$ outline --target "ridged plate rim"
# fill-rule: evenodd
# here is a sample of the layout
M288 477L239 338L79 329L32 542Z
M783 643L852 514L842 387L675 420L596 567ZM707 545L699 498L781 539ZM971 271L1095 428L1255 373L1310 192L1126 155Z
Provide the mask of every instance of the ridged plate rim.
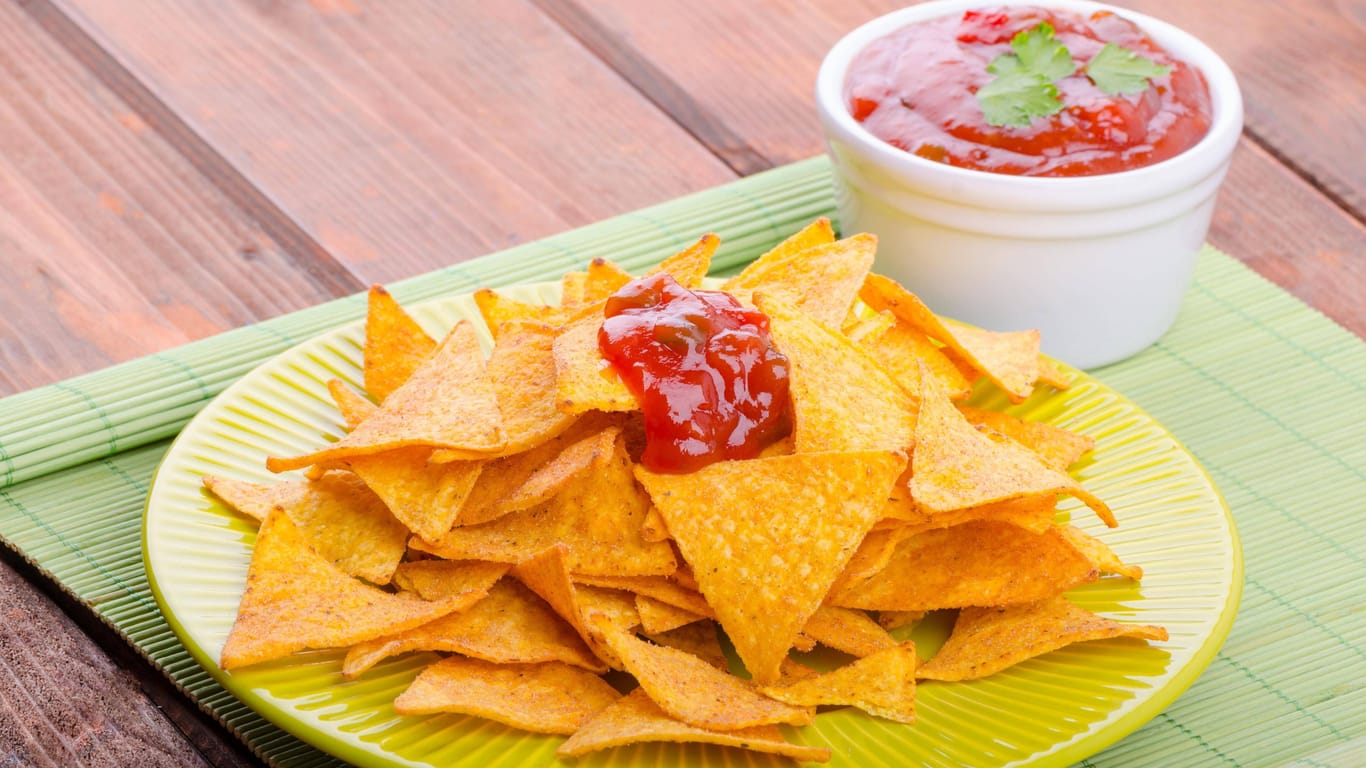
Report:
M1010 410L1094 435L1099 445L1075 470L1087 487L1114 505L1122 527L1109 531L1075 503L1063 502L1078 526L1105 539L1123 557L1146 567L1142 586L1113 578L1068 593L1076 602L1121 620L1163 624L1173 633L1170 642L1102 641L1071 646L976 683L920 685L917 724L906 727L846 710L819 713L812 727L785 730L793 740L833 747L831 766L897 764L1062 767L1095 754L1156 716L1194 682L1220 649L1234 621L1242 589L1242 553L1233 518L1209 475L1174 436L1132 402L1080 370L1066 368L1075 381L1067 392L1042 392ZM231 673L222 672L216 662L244 584L255 528L205 494L198 478L209 472L264 482L264 456L297 452L319 443L321 433L340 434L340 423L325 386L331 376L358 386L363 321L355 321L302 343L260 365L211 401L181 432L160 464L148 495L143 527L144 561L152 591L167 622L192 656L218 683L272 723L329 754L360 766L479 766L554 764L559 737L522 734L489 722L453 715L400 719L386 704L434 655L420 654L389 660L354 681L341 680L339 651L308 652ZM577 765L764 765L767 758L722 748L655 744L621 748L578 759ZM472 320L488 339L469 293L414 305L408 311L437 337L461 318ZM559 283L539 283L498 289L503 295L524 300L557 301ZM980 395L985 405L1005 406L1000 396Z

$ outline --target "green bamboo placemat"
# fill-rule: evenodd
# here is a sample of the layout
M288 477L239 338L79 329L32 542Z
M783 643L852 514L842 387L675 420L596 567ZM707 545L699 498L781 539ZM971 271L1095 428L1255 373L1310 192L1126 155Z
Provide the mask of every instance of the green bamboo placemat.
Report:
M1091 766L1359 766L1366 749L1366 597L1360 584L1366 526L1358 517L1366 497L1366 449L1361 404L1366 393L1366 344L1215 249L1205 249L1178 324L1159 344L1133 359L1093 372L1163 422L1208 469L1233 509L1242 539L1247 575L1240 615L1227 643L1198 682L1169 708L1121 743L1082 763ZM157 611L141 562L140 520L148 483L171 438L209 399L256 364L321 331L364 315L364 297L350 297L0 401L0 537L127 638L129 642L271 765L314 768L338 763L262 720L222 690L189 658ZM711 230L723 237L717 268L733 269L816 216L833 214L828 163L818 158L390 286L406 302L493 285L548 279L603 254L636 271Z

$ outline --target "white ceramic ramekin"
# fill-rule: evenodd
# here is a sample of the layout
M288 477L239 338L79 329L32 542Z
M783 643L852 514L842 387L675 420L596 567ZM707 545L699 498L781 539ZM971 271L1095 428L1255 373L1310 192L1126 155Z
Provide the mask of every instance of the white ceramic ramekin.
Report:
M871 232L880 237L876 270L900 281L939 313L994 330L1040 329L1044 351L1072 365L1088 368L1115 362L1143 350L1169 329L1177 314L1209 226L1217 190L1225 175L1243 124L1242 98L1231 70L1209 47L1174 26L1127 10L1081 0L937 0L881 16L848 33L825 57L816 80L816 104L834 169L841 232ZM1013 176L959 168L923 159L880 141L851 117L845 96L845 75L852 57L870 42L911 23L987 6L1031 5L1083 13L1107 9L1133 21L1163 47L1202 72L1210 89L1213 113L1210 131L1198 144L1173 158L1142 168L1101 176L1061 178Z

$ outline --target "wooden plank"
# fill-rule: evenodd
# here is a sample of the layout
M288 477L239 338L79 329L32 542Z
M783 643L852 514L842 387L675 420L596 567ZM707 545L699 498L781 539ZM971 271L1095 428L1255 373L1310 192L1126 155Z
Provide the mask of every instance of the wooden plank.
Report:
M1250 22L1224 4L1183 3L1178 0L1124 0L1122 4L1172 18L1219 48L1236 50L1230 61L1244 80L1252 139L1243 139L1209 239L1360 335L1366 335L1360 297L1366 294L1366 272L1359 255L1366 251L1360 210L1351 206L1365 188L1362 140L1366 131L1344 131L1342 125L1322 125L1317 133L1307 129L1311 123L1328 123L1322 102L1275 79L1276 67L1297 72L1303 63L1302 40L1321 41L1335 65L1339 58L1349 66L1325 79L1328 89L1345 93L1346 125L1360 120L1360 74L1361 48L1348 46L1355 29L1343 12L1318 4L1304 14L1261 6L1247 18L1270 18L1285 26L1279 35L1251 35ZM662 94L659 104L742 171L784 163L823 151L811 93L821 56L840 36L862 22L905 4L896 0L868 0L858 3L764 1L738 4L645 2L634 0L538 0L543 8L646 92ZM1357 76L1355 89L1337 80ZM1276 122L1270 120L1277 107L1287 112Z
M193 4L156 0L131 5L115 0L57 0L82 31L108 50L239 171L365 281L385 281L422 272L729 180L735 174L567 34L526 2L325 2L282 4L236 2Z
M89 74L69 52L54 42L18 4L0 4L0 252L6 276L0 287L0 395L12 393L179 344L328 298L360 285L337 269L330 276L282 249L260 220L246 215L184 160L143 117Z
M207 761L143 692L133 670L108 658L83 630L6 562L8 551L0 560L0 685L0 764L46 768L81 766L88 768L120 768L124 766L251 766L250 757L202 724L199 733L211 743L214 762ZM161 678L144 663L142 674Z

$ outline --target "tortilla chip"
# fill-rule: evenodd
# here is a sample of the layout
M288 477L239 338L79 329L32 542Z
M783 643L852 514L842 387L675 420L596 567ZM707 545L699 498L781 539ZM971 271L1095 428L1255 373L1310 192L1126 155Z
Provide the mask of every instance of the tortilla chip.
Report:
M779 667L798 634L879 516L889 489L904 467L904 457L893 452L863 452L802 454L744 461L720 461L688 475L657 474L641 468L637 473L663 517L706 598L753 678L763 683L777 680Z
M440 464L430 463L431 449L423 447L396 448L377 454L350 457L345 463L383 502L396 518L413 533L427 540L438 539L453 527L481 472L484 463L476 461L462 461Z
M1061 364L1049 357L1041 355L1039 361L1037 383L1049 385L1059 390L1067 390L1071 385L1072 375L1067 373Z
M960 400L970 396L973 384L930 338L921 331L904 322L899 321L878 334L867 334L859 342L884 368L893 380L905 386L912 396L920 397L920 367L938 380L940 386L952 400Z
M761 689L767 696L798 706L840 705L853 706L875 716L903 723L915 722L915 685L918 660L913 642L908 641L901 644L891 644L883 649L813 679L797 681L785 686L766 686Z
M560 307L524 302L504 296L489 288L482 288L474 292L473 298L484 322L496 341L500 338L501 328L518 323L539 323L557 325L563 321L566 315Z
M826 327L840 328L873 264L877 242L876 236L866 233L796 251L774 250L747 266L741 273L724 284L723 290L743 298L759 292L791 304Z
M729 670L729 661L721 645L716 623L708 619L700 619L663 632L652 632L645 628L645 624L642 616L642 631L647 638L659 645L684 651L703 660L720 670ZM637 596L638 604L641 599L651 600Z
M896 641L875 621L861 611L822 605L808 620L802 630L803 634L813 639L820 644L857 657L869 656L896 645Z
M395 571L392 583L403 591L414 593L425 600L435 600L458 594L470 592L486 592L511 568L507 564L472 561L416 560L401 563Z
M829 597L832 605L869 610L929 610L970 606L1019 604L1041 600L1097 578L1097 570L1056 528L1039 535L1008 524L989 521L976 521L921 533L902 542L885 568L865 580Z
M662 576L622 576L600 575L579 575L574 577L576 582L605 588L620 589L649 597L708 618L716 618L712 608L695 587L681 584L673 578Z
M607 669L586 646L572 626L559 618L548 604L516 580L501 580L488 589L485 598L472 600L468 607L408 630L387 635L350 647L343 663L343 676L355 677L385 658L410 651L445 651L500 664L521 663L560 662L599 672Z
M264 521L275 507L298 503L307 493L308 484L300 481L286 481L269 484L263 484L206 474L202 479L204 486L230 508L259 522Z
M720 238L712 233L706 233L694 244L674 255L667 258L658 265L646 272L645 276L652 276L661 273L666 273L673 277L677 283L687 289L694 290L700 288L710 268L711 259L720 243Z
M609 748L633 744L652 742L681 743L703 743L741 748L755 752L781 755L803 762L827 762L830 757L830 749L794 744L786 741L778 726L759 726L723 732L690 726L670 716L649 698L642 689L637 689L601 711L587 722L557 749L557 756L574 757Z
M408 380L436 348L437 344L381 285L372 285L369 291L363 354L363 376L365 389L372 397L381 402Z
M869 274L859 295L874 311L890 310L906 323L939 342L993 382L1015 402L1021 402L1030 394L1039 371L1039 335L1037 330L1009 332L986 331L950 321L942 321L915 295L891 279L881 275Z
M553 351L556 330L550 325L535 323L513 323L498 327L496 344L487 362L487 375L492 382L501 419L501 431L505 443L501 449L504 454L518 453L540 444L569 428L576 421L573 415L563 413L556 408L557 372Z
M236 619L220 655L220 667L229 670L285 656L302 649L350 646L390 632L406 630L458 609L466 599L459 595L436 601L426 601L402 595L394 595L355 579L312 551L289 516L278 510L265 520L258 535Z
M1168 632L1161 627L1121 623L1099 616L1077 606L1060 595L1034 603L1011 607L967 608L960 612L951 635L935 656L918 669L917 676L923 679L952 681L982 678L1018 663L1076 642L1121 637L1166 641Z
M585 309L561 327L553 343L553 353L557 368L556 397L557 408L565 413L578 414L593 410L612 412L638 411L640 406L624 382L599 351L598 333L605 318L600 303Z
M1058 493L1073 494L1089 505L1108 526L1114 527L1117 523L1109 507L1068 475L1049 466L1037 455L1014 441L991 432L979 432L927 377L915 432L916 448L912 458L912 475L908 487L915 502L931 514L945 512L1030 496Z
M330 379L328 383L328 388L348 430L353 430L363 421L378 410L378 406L351 388L339 379Z
M688 610L674 606L644 595L636 594L635 599L635 606L640 619L642 632L648 636L659 635L701 620L706 617Z
M1081 554L1087 558L1100 573L1121 575L1136 581L1141 580L1143 576L1143 567L1124 563L1106 543L1071 525L1061 525L1058 530Z
M424 364L400 387L391 393L380 409L337 443L309 454L289 458L273 457L267 459L267 468L276 472L297 469L318 463L377 453L396 448L413 446L440 447L468 452L472 458L481 458L502 448L499 411L493 386L485 374L484 357L472 325L461 321Z
M593 304L609 297L633 280L632 276L620 266L603 257L598 257L591 260L587 269L582 300L584 304Z
M620 428L610 427L595 434L590 434L567 446L551 459L535 469L519 486L511 490L496 502L496 510L501 514L525 510L550 500L572 482L582 477L602 461L602 457L611 454L621 432Z
M725 731L778 723L804 725L811 721L813 714L810 710L779 703L760 694L750 682L718 669L699 657L677 649L656 645L637 638L632 634L604 626L593 613L588 620L603 632L605 641L656 704L668 714L696 727Z
M889 632L911 626L925 617L926 611L879 611L877 620L878 624Z
M401 715L455 712L478 716L528 731L540 733L570 734L620 697L620 693L595 674L572 666L551 662L540 664L496 664L454 656L443 660L423 670L406 690L394 700L394 711Z
M761 311L769 316L772 339L790 363L790 389L793 407L793 431L795 452L878 450L909 450L914 442L917 402L888 376L874 359L844 336L817 323L787 303L761 294L754 297Z
M1046 423L1027 420L1007 413L963 406L958 406L966 419L974 425L987 427L1014 440L1038 454L1051 467L1064 471L1083 455L1094 448L1095 442L1094 438Z
M574 480L546 504L500 517L492 522L454 528L437 541L412 540L410 546L449 559L467 559L519 563L558 543L564 543L570 571L580 575L670 575L677 567L672 548L667 542L644 542L639 533L649 502L634 482L631 461L619 436L610 451L602 452L594 459L594 470Z

